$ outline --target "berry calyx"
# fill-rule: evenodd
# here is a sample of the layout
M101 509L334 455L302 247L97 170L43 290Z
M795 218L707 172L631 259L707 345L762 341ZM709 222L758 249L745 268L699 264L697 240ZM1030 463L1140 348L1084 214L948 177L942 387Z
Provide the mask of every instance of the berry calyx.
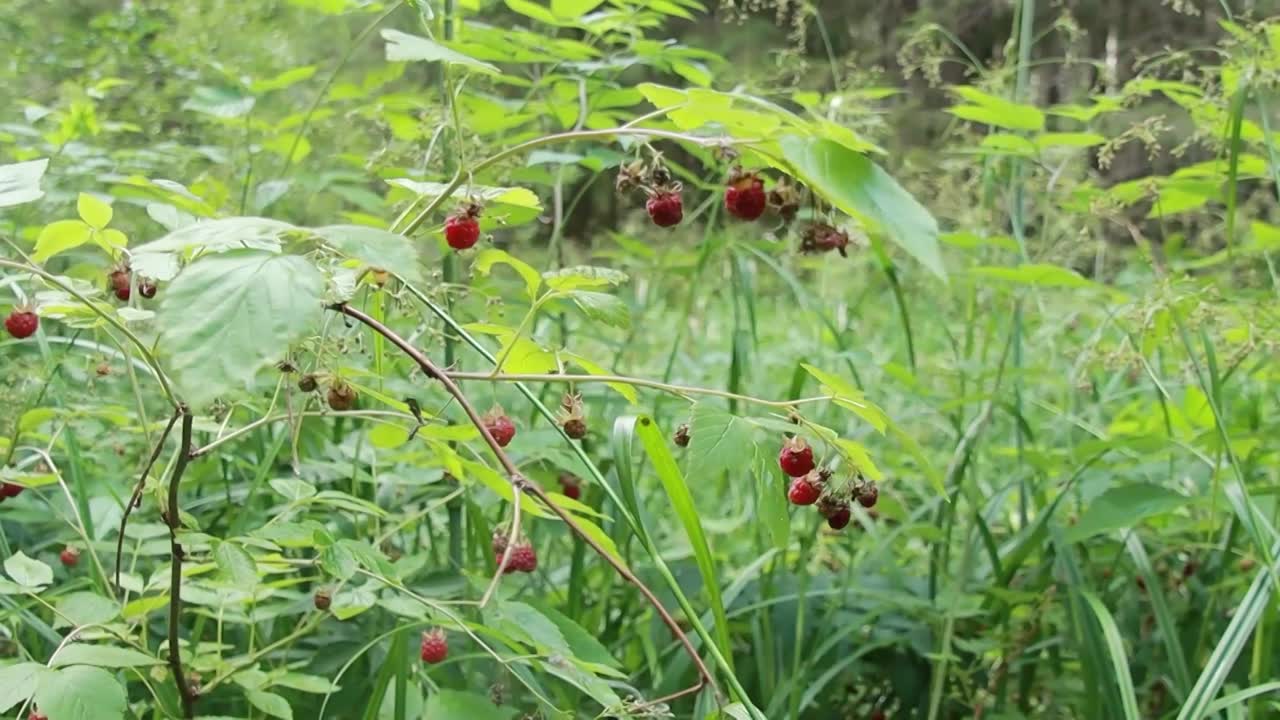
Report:
M7 498L15 497L21 494L25 489L25 487L16 483L4 482L0 487L0 500Z
M764 183L755 173L743 171L738 167L731 175L724 196L724 204L727 211L733 216L743 220L752 221L758 219L763 213L767 204L767 195L764 189Z
M865 508L870 508L874 507L878 499L878 487L873 481L866 481L859 489L856 496L859 503Z
M325 588L320 588L315 591L313 595L313 603L315 608L320 611L327 611L331 607L332 597L331 591Z
M792 477L802 477L814 469L815 465L812 450L802 437L796 436L785 441L779 453L779 465L786 474Z
M446 636L443 630L439 628L434 629L423 633L420 650L421 661L431 664L436 664L446 660L448 653L448 645Z
M330 408L335 411L344 411L349 410L355 405L358 395L356 390L348 384L339 380L334 382L330 387L327 396L327 402Z
M504 447L508 445L516 434L516 428L512 421L500 407L495 407L482 418L484 426L499 446Z
M576 500L580 499L581 495L581 484L579 478L569 473L561 473L558 478L559 483L562 489L562 494L571 499Z
M307 393L315 391L318 386L317 378L312 374L305 374L298 381L297 386L300 391Z
M6 317L5 326L8 333L16 339L24 339L34 334L39 326L39 317L35 312L29 309L15 309Z
M481 211L480 207L474 203L464 207L447 218L444 227L444 233L447 244L455 250L463 250L473 247L478 241L480 234L480 229L478 221Z
M59 560L64 567L71 568L75 567L78 563L80 558L80 553L75 547L67 546L61 552L59 556Z
M688 447L691 437L688 424L680 424L677 428L673 436L673 442L680 447Z
M508 544L508 536L506 532L500 528L495 530L492 536L492 549L495 555L496 560L500 562L502 554L505 552Z
M678 190L660 189L648 198L646 205L646 209L653 223L660 227L671 227L680 223L683 217L683 210L682 199Z
M138 287L140 295L144 298L149 299L154 298L158 289L155 283L150 280L142 280Z
M794 478L792 481L788 491L788 500L793 504L801 506L811 505L817 502L821 495L822 491L821 486L810 481L808 476Z

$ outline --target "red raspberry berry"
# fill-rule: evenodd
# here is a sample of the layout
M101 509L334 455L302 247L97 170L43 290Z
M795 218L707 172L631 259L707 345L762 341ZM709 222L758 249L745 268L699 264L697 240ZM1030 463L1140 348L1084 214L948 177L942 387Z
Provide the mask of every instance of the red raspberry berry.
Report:
M531 544L523 540L512 547L507 565L503 567L503 572L507 574L515 572L523 572L530 573L537 569L537 561L536 552ZM501 553L497 553L497 562L501 563Z
M34 334L39 326L39 316L34 312L27 309L15 309L6 317L5 324L6 331L15 339L24 339Z
M4 482L0 487L0 499L15 497L19 495L25 490L24 486L8 482Z
M516 429L514 424L501 408L495 408L482 418L485 427L500 447L506 447L516 435Z
M128 301L131 295L131 272L126 268L118 268L111 271L108 276L109 283L116 297L122 301Z
M27 720L48 720L47 716L37 710L34 709L30 711Z
M862 486L857 495L858 502L865 508L871 508L875 506L878 499L878 488L874 482L867 482Z
M60 561L63 566L69 568L73 568L78 564L80 557L80 553L75 547L67 546L61 552L59 556Z
M561 473L558 479L562 489L562 494L572 499L577 500L581 498L581 487L579 479L571 474L567 473Z
M830 528L834 530L838 530L842 529L848 525L851 519L851 509L846 505L842 505L827 515L827 522Z
M479 239L480 229L477 219L469 213L451 215L446 221L444 230L445 238L449 246L457 250L465 250L475 245Z
M154 282L148 280L144 280L139 283L139 292L142 297L148 299L154 298L157 292L157 287Z
M793 479L788 492L788 499L793 504L802 506L811 505L818 501L822 491L820 486L809 481L807 476Z
M438 627L430 631L423 633L420 651L421 660L431 664L436 664L446 660L448 653L447 638L443 630Z
M726 210L732 215L740 219L750 221L755 220L763 214L767 204L767 197L762 180L753 173L735 173L731 178L725 192L724 203Z
M682 199L680 193L667 190L659 190L646 201L646 209L653 223L660 227L669 227L679 224L683 217Z
M787 440L779 451L779 465L786 474L792 477L802 477L814 469L815 465L812 450L802 438L796 436Z

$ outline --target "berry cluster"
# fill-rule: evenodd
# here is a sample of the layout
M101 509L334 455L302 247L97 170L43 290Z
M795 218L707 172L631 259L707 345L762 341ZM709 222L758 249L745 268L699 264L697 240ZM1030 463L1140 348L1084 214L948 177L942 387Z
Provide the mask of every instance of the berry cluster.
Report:
M133 280L133 273L127 264L115 268L108 273L108 282L115 296L122 302L126 302L130 299ZM138 292L143 298L150 299L156 295L158 289L154 282L146 278L141 278L138 282Z
M682 184L673 179L663 163L660 155L656 155L651 161L638 160L621 168L615 183L616 190L621 194L637 188L643 191L647 198L645 208L652 222L659 227L668 228L679 224L683 219Z
M492 547L496 563L500 564L503 574L509 574L515 572L531 573L537 569L537 557L536 552L531 543L526 540L518 540L511 548L510 556L506 565L501 567L504 554L508 547L508 539L506 533L500 529L494 533L492 540Z
M858 476L851 482L839 488L830 482L832 473L828 468L816 466L812 448L799 436L786 439L779 452L778 461L782 470L792 478L787 494L790 503L801 506L815 505L832 529L839 530L847 526L852 518L850 503L854 499L865 508L872 508L878 500L878 489L875 483Z

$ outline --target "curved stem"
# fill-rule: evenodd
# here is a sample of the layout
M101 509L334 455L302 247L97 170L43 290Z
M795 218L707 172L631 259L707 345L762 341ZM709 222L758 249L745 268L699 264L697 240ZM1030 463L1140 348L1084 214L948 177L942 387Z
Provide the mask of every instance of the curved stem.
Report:
M118 589L120 585L120 563L122 556L124 539L128 520L132 510L143 492L146 478L157 460L172 429L182 414L182 409L178 408L171 417L156 444L123 511L117 541L115 564L115 583Z
M179 641L181 604L182 563L184 552L178 541L177 533L181 525L179 505L179 489L181 480L189 462L192 442L193 416L184 405L179 411L182 416L181 443L178 459L170 479L165 519L170 531L171 549L170 596L169 600L168 639L169 662L182 702L184 717L193 719L195 697L188 682L182 661Z
M0 266L34 274L71 295L108 323L125 335L140 352L160 384L163 392L174 407L182 405L175 395L156 358L139 338L115 317L103 311L85 296L53 275L40 268L26 264L0 259Z
M715 389L671 384L649 379L614 375L562 374L494 374L483 372L464 372L446 371L445 375L456 381L474 380L496 382L551 382L576 384L597 383L614 383L653 389L679 396L691 401L689 395L703 395L719 397L768 407L785 408L833 400L835 396L826 395L788 400L769 400Z
M701 686L709 686L720 696L719 690L712 675L685 633L651 590L635 574L588 535L571 515L554 503L542 488L525 477L487 429L480 415L454 380L434 365L424 354L382 323L359 310L344 304L329 307L364 324L384 337L415 361L427 376L438 380L463 409L506 472L515 492L532 494L547 509L561 519L579 539L588 545L628 582L637 588L684 647L698 671Z

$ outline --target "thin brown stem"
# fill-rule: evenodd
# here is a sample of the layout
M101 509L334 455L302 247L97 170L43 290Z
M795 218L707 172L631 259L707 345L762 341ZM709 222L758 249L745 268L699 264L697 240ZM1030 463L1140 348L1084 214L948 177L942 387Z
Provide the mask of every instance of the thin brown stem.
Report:
M183 409L179 406L171 417L154 448L123 511L117 542L115 561L115 587L120 588L121 561L125 534L129 517L134 507L138 502L145 485L146 479L158 458L174 425L182 415Z
M169 663L181 699L184 718L193 718L195 697L191 689L182 663L179 640L181 605L182 564L184 552L178 540L177 532L181 525L179 506L179 485L191 458L193 422L193 415L183 406L178 409L182 417L181 444L178 458L169 482L167 507L164 518L170 530L171 548L171 568L169 594L168 643Z
M542 488L525 477L489 432L477 410L450 376L442 371L423 353L398 334L379 321L359 310L344 303L329 307L364 324L384 337L415 361L427 376L439 380L449 394L457 401L490 448L508 475L514 490L532 495L547 509L561 519L579 539L589 546L629 583L637 588L681 644L693 662L699 675L699 682L694 688L709 686L720 696L720 691L711 673L692 644L688 636L655 595L634 573L587 534L573 517L553 502Z

